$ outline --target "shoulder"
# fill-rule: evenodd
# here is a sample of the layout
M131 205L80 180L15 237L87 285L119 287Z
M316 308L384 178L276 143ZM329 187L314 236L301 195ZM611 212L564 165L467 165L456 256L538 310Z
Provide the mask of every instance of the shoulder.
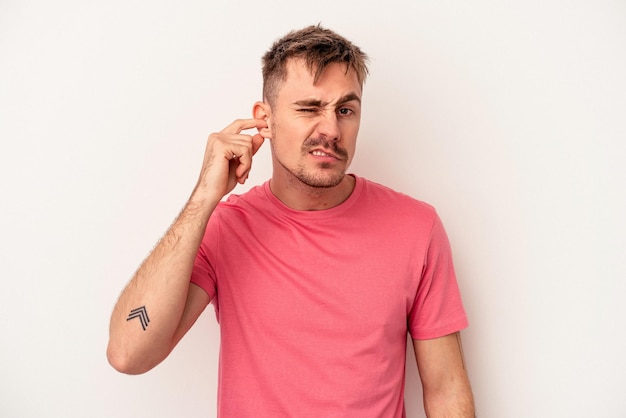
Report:
M219 203L216 210L220 212L220 213L235 212L265 205L267 201L265 194L265 184L261 184L253 187L248 191L238 194L230 194L226 199Z
M367 179L359 178L363 185L363 190L362 197L368 204L379 207L386 210L391 210L399 215L405 214L422 218L432 219L437 218L437 214L435 208L430 204L415 198L407 194L395 190L389 187Z
M259 185L251 188L250 190L240 194L231 194L225 199L220 202L215 209L209 219L207 230L211 229L219 231L223 233L234 227L244 228L251 224L255 219L257 223L264 221L271 212L267 209L268 205L267 199L264 196L263 185Z

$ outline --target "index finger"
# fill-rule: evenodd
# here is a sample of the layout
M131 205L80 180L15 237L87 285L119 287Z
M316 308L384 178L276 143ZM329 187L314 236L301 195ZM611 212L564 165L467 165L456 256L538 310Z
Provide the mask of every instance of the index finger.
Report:
M257 119L251 118L253 119L238 119L236 120L221 131L223 133L233 133L238 134L242 131L247 129L258 128L264 128L268 127L267 122L262 119Z

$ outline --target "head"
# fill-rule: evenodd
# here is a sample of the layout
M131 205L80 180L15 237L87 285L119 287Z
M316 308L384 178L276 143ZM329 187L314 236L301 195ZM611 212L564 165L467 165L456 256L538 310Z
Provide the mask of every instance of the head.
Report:
M287 65L289 61L296 59L303 61L316 82L329 65L336 63L345 65L345 72L353 70L362 87L368 73L367 64L368 56L345 38L330 30L317 25L304 28L300 30L291 32L275 42L262 58L263 92L263 99L273 107L280 87L287 77Z
M354 154L357 135L360 123L362 86L367 74L367 57L360 49L338 34L318 26L312 26L288 34L276 42L263 58L264 101L255 103L254 118L265 119L269 126L260 133L270 139L274 169L272 184L291 182L316 188L331 188L341 183Z

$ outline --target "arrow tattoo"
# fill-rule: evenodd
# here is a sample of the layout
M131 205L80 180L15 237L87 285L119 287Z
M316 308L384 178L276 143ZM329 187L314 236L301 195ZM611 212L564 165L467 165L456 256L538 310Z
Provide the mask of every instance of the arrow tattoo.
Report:
M142 307L131 310L127 320L128 321L135 318L139 318L142 327L144 331L145 331L150 321L145 306L142 306Z

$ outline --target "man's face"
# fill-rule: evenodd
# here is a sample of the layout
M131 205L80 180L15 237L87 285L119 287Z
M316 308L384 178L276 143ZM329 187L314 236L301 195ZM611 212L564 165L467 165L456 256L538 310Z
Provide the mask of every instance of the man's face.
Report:
M355 152L356 140L360 124L362 88L355 73L351 70L346 73L346 65L337 63L329 65L314 85L314 78L302 60L291 60L287 65L287 78L280 86L268 120L271 136L272 152L275 178L283 178L289 181L297 180L309 186L327 188L336 186L342 181Z

